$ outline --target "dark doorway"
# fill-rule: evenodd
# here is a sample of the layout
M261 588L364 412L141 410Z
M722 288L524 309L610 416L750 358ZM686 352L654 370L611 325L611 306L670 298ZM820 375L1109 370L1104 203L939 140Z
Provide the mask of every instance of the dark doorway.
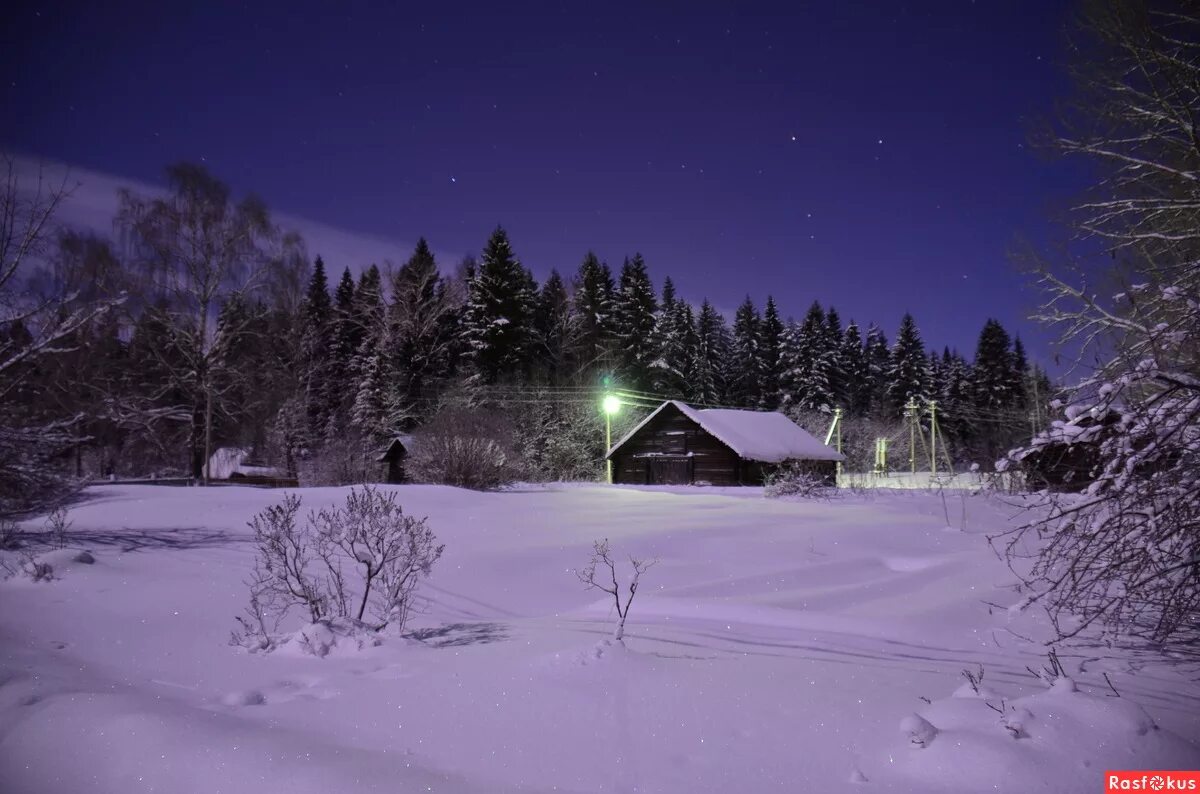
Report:
M649 458L648 477L649 484L689 484L693 481L692 458L685 456L656 456Z

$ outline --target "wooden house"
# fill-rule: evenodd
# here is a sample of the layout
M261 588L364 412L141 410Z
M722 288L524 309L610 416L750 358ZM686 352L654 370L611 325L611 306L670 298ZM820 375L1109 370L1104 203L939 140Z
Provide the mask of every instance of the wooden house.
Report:
M410 435L398 435L390 442L388 446L377 458L377 462L381 464L384 470L381 474L384 482L391 484L397 484L409 482L411 478L406 470L406 459L413 450L414 438Z
M607 458L611 461L613 482L627 484L673 484L762 485L767 475L782 464L796 464L832 482L836 479L837 463L844 459L840 453L824 444L779 412L721 409L696 409L677 401L667 401L608 450Z

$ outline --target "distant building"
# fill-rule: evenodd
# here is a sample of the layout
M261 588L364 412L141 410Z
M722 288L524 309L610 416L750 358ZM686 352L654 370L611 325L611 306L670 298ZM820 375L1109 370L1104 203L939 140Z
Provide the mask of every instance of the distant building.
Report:
M376 461L384 466L383 478L385 483L396 484L409 482L411 478L406 469L406 461L414 447L414 438L410 435L398 435L391 441L387 447L379 456Z
M835 482L837 465L845 457L818 440L781 413L730 409L696 409L676 400L664 403L610 449L607 458L612 462L613 482L625 484L671 484L762 485L767 475L783 464L795 464L831 482Z
M220 447L214 451L203 469L203 474L208 480L219 481L226 480L237 483L246 484L284 486L296 484L295 479L279 468L262 465L252 459L249 450L235 447Z

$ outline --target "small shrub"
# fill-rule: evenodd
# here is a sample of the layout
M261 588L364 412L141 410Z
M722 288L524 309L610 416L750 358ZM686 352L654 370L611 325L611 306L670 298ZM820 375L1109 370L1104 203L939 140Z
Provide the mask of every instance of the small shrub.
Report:
M764 493L769 498L789 497L793 496L803 498L829 498L831 487L826 479L797 464L784 464L766 478Z
M440 411L416 435L415 448L408 458L408 469L414 478L421 482L450 485L478 490L492 490L510 484L520 476L521 470L515 448L513 428L502 415L482 409L452 407Z
M298 521L301 498L288 494L281 503L264 509L250 521L256 540L256 560L249 582L250 601L230 641L253 650L268 650L276 644L280 622L294 609L303 611L309 624L349 623L375 633L387 628L401 632L410 614L416 587L444 552L425 520L404 515L394 493L383 493L370 486L351 490L344 505L311 513L302 525ZM364 622L368 606L372 606L372 622Z
M51 545L61 550L66 547L69 539L69 535L73 522L69 520L67 508L59 505L49 513L44 524L45 529L49 537Z
M629 560L633 573L628 583L627 593L623 598L618 580L615 561L612 559L608 539L594 541L592 554L586 567L576 570L576 577L589 589L597 589L613 597L618 618L614 630L613 641L623 643L624 629L629 610L640 583L640 577L651 567L656 564L657 560L643 560L630 556Z

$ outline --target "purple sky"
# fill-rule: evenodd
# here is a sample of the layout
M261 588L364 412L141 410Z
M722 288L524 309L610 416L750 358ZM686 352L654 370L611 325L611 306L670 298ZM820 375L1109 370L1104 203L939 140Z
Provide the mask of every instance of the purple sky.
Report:
M844 320L877 321L891 336L904 310L913 312L928 343L971 350L985 317L994 316L1029 339L1035 361L1050 354L1026 316L1036 297L1006 256L1019 237L1045 238L1047 213L1070 196L1079 180L1060 164L1031 152L1026 141L1031 119L1047 116L1068 87L1061 71L1067 4L1054 0L922 2L541 4L474 3L368 4L96 3L20 4L0 33L0 146L123 179L156 184L166 162L200 160L239 190L256 190L277 212L395 244L394 260L421 234L448 258L479 250L497 222L507 227L518 255L541 278L553 267L572 274L589 247L616 268L624 255L642 251L657 285L670 275L686 297L732 311L748 291L759 304L772 292L786 314L801 315L813 299L837 306ZM313 244L333 269L362 266Z

